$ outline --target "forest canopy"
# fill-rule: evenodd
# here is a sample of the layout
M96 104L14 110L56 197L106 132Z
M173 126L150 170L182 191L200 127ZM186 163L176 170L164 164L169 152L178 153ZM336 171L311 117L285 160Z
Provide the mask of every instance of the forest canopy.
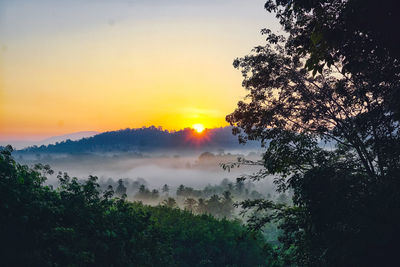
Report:
M0 152L0 211L2 215L0 221L0 233L2 237L2 263L8 266L22 266L28 263L34 266L53 266L57 265L80 266L264 266L272 264L272 249L264 242L260 233L250 232L238 221L219 220L207 215L198 216L189 211L183 211L166 205L153 207L143 205L139 202L129 202L122 198L113 198L113 190L100 191L96 176L90 176L84 183L64 173L58 175L60 185L56 190L45 184L46 176L53 174L49 166L39 164L32 168L15 163L8 148Z

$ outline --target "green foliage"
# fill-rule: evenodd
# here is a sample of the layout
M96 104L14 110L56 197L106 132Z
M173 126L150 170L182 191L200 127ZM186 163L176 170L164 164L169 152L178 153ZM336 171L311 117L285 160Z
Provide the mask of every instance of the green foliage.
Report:
M267 257L271 257L271 250L259 241L262 239L260 235L243 231L243 227L238 221L218 220L208 215L197 216L193 216L191 212L177 209L172 210L164 206L160 206L152 208L153 218L157 218L157 223L168 240L174 244L170 254L177 260L179 266L251 266L266 265ZM268 253L262 253L265 248Z
M53 174L49 166L37 165L34 169L17 164L11 157L11 147L0 152L0 231L2 247L1 254L3 265L8 266L177 266L260 266L272 264L273 258L272 249L265 244L259 233L250 233L238 221L218 220L208 215L196 216L190 212L163 206L152 207L137 203L131 203L122 198L113 198L112 187L102 193L97 182L97 177L91 176L84 183L63 173L58 174L60 185L57 190L45 185L46 175Z

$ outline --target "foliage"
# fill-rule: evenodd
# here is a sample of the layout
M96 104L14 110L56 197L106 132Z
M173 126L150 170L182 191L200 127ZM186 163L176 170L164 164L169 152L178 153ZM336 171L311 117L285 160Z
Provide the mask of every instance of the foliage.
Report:
M170 197L169 197L166 199L161 203L163 207L164 206L170 208L177 208L177 204L175 199Z
M127 188L124 186L123 181L124 180L120 179L118 181L118 186L115 191L115 194L120 197L126 197Z
M188 197L197 197L201 196L202 192L200 190L196 190L191 187L187 187L183 185L180 185L177 189L176 194L177 196Z
M192 213L194 212L197 204L197 201L195 199L191 198L187 198L184 203L185 205L185 210L186 210Z
M350 74L362 80L367 80L379 89L385 84L398 84L398 74L400 70L400 52L399 48L400 36L394 32L393 25L398 25L400 21L398 2L394 0L386 0L379 3L372 0L315 0L311 1L297 0L292 1L286 0L268 0L265 5L266 10L275 13L285 31L289 34L288 45L293 49L297 55L304 56L307 60L305 66L310 70L321 72L325 65L329 67L340 61L343 65L342 72ZM386 99L387 103L392 110L400 111L398 103L400 96L399 90L393 90Z
M245 266L259 266L266 265L268 260L272 261L272 251L263 241L259 233L249 233L239 222L216 219L208 215L196 216L188 212L161 206L151 207L136 203L128 202L122 198L113 198L113 192L110 188L101 194L97 181L97 177L91 176L84 183L63 173L58 174L60 185L56 190L45 184L46 176L53 173L49 166L37 165L33 169L16 163L11 156L11 149L8 148L0 153L0 229L2 246L1 255L4 266L67 266Z
M260 165L266 167L260 172L238 180L259 180L274 174L279 193L289 192L293 193L292 205L284 204L266 199L242 201L242 207L255 211L249 218L250 226L256 230L271 222L278 222L282 231L280 259L286 264L295 264L301 266L386 266L398 260L394 248L400 236L400 135L398 109L400 105L398 97L400 77L399 62L397 58L398 46L390 48L377 32L360 23L359 18L371 11L371 1L366 1L365 9L357 10L354 6L361 5L361 1L301 1L271 0L266 3L267 10L275 12L286 32L286 36L277 35L268 30L261 31L266 35L267 45L254 48L251 54L234 61L234 66L241 70L244 78L243 85L249 92L246 100L239 102L236 110L227 117L240 141L261 140L266 148L262 161L255 162L240 160L237 165Z
M394 114L383 105L386 97L391 91L395 90L397 85L386 85L376 88L366 80L359 80L352 76L348 76L330 69L324 69L321 74L314 76L304 69L304 62L290 48L285 47L286 39L269 33L266 47L255 47L254 53L241 59L237 59L234 63L236 67L241 68L244 78L243 84L250 92L248 96L249 102L240 101L235 112L227 116L227 121L243 129L246 135L244 140L253 139L270 140L268 151L264 159L272 172L289 173L296 169L312 167L335 155L319 147L319 141L335 142L340 145L340 152L346 160L353 158L357 160L356 164L372 176L385 176L392 169L398 168L400 163L400 147L399 136L397 131L398 123ZM275 155L285 155L284 160ZM235 128L236 133L240 130Z

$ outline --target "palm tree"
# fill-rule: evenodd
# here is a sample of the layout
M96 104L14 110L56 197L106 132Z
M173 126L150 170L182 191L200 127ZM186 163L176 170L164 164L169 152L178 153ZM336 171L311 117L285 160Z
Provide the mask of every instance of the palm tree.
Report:
M184 203L185 207L185 210L187 210L193 213L195 206L197 203L197 201L195 199L191 198L187 198Z
M177 204L174 198L168 197L168 198L164 200L161 204L163 206L165 206L171 208L177 208Z
M195 209L198 214L206 214L207 212L207 206L205 200L203 198L199 198L198 201L198 203Z

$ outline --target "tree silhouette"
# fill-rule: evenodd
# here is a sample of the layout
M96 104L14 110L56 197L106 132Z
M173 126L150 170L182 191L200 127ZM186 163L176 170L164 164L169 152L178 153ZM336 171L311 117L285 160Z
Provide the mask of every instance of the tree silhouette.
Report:
M289 44L296 54L307 57L306 67L310 70L322 72L323 66L331 66L340 62L342 67L341 71L355 76L359 79L372 81L376 89L380 90L383 84L389 84L398 83L400 52L399 46L400 42L400 35L393 32L392 26L400 24L400 13L397 1L391 0L386 0L379 4L372 0L354 0L346 1L336 0L332 1L328 0L307 1L297 0L292 1L286 0L280 1L268 0L265 6L268 11L275 12L281 23L290 35ZM400 107L400 94L398 90L393 90L386 97L385 101L389 108L399 115ZM373 22L365 18L374 17Z
M115 193L117 196L122 197L126 196L127 188L125 187L122 179L119 179L118 181L118 185L115 191Z
M234 209L233 202L230 191L224 191L223 196L223 198L221 204L221 214L223 217L230 218Z
M167 196L169 192L169 187L166 183L162 188L162 193L166 194Z
M139 190L135 196L136 197L140 199L146 199L151 198L152 194L148 188L143 184L141 186L140 184Z
M185 191L185 186L181 184L177 189L176 194L178 196L183 196Z
M279 222L283 232L280 238L285 261L302 266L368 266L390 265L395 259L396 253L393 248L400 237L400 183L400 151L399 108L400 62L372 33L369 28L351 24L352 19L357 20L367 11L354 9L353 5L362 1L272 1L267 1L266 8L275 11L286 31L287 36L277 35L268 30L263 30L268 44L254 48L251 54L234 61L234 66L241 70L244 78L243 85L249 92L246 101L240 101L236 110L227 117L240 141L261 140L266 148L262 161L256 162L241 159L237 164L260 165L266 168L256 174L247 177L256 181L274 174L279 194L291 190L293 194L293 204L261 199L242 201L242 207L260 211L249 218L250 225L257 230L270 221ZM366 9L371 10L370 1L366 1ZM356 17L346 16L355 11ZM348 30L358 26L358 30Z
M239 195L243 194L244 188L244 184L243 180L237 179L236 181L235 188L239 194Z
M159 197L159 191L155 189L154 188L151 192L151 198L154 199L158 199Z
M214 194L206 202L207 212L216 217L219 217L221 214L221 207L220 198L219 196Z

